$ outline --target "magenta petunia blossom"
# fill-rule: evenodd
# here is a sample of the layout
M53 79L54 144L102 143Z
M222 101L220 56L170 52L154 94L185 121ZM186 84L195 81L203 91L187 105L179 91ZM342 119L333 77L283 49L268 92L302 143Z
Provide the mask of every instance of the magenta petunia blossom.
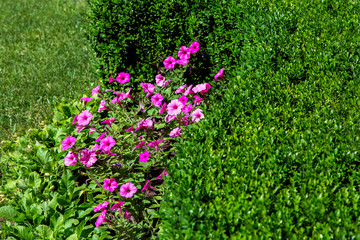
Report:
M190 57L191 50L185 46L181 46L178 52L178 57L182 60L188 60Z
M223 67L214 77L215 81L216 80L219 78L224 78L224 77L223 73L225 69Z
M132 126L124 131L128 132L133 132L134 130Z
M135 147L135 149L138 148L142 147L146 149L145 142L146 144L146 140L145 140L141 142Z
M107 137L101 140L100 143L100 149L106 151L110 151L112 147L114 147L116 143L112 136L107 136Z
M122 185L121 184L120 190L120 194L121 196L126 198L130 198L132 197L135 192L136 194L137 189L133 183L130 182Z
M109 190L111 192L112 192L118 187L118 183L116 182L114 178L110 178L112 179L104 179L104 181L103 188Z
M187 106L182 109L182 112L186 114L190 113L190 112L192 109L192 104L188 104Z
M93 116L89 110L85 110L81 112L78 117L78 124L82 126L88 125L90 121L91 121Z
M144 93L147 93L145 92L153 94L155 89L155 86L153 84L147 83L142 83L140 84L143 89Z
M112 211L114 209L118 209L120 213L122 212L121 207L125 202L126 201L121 201L115 204L111 207Z
M200 84L196 85L196 86L192 88L193 92L196 93L206 90L206 84Z
M199 46L201 45L197 42L193 42L192 44L191 42L190 48L189 46L190 51L192 54L198 52L199 50Z
M149 152L148 151L144 151L146 152L141 153L139 157L139 162L147 162L147 161L149 157Z
M111 118L107 119L101 122L101 124L105 124L104 123L108 125L110 127L111 127L113 123L116 119L117 118Z
M92 95L94 95L98 93L102 93L100 90L100 85L99 85L93 89L92 90Z
M168 123L173 120L177 118L176 117L172 115L168 115L170 114L166 115L164 119L166 123Z
M187 104L188 99L185 95L183 95L178 99L185 107L186 102Z
M192 90L192 86L194 85L190 85L185 91L183 95L188 96L189 94L193 94L194 92Z
M173 115L175 116L181 113L182 107L183 109L184 104L177 99L175 99L171 101L167 106L167 110L169 115Z
M165 82L165 77L160 74L159 74L155 76L156 83L159 87L163 87Z
M111 76L109 79L109 83L111 83L115 81L115 78L114 80Z
M65 151L65 150L73 147L77 139L76 138L72 136L69 136L65 138L62 142L62 150Z
M93 98L85 97L86 98L81 98L80 101L88 102L93 100Z
M95 223L96 228L97 228L104 222L109 222L109 220L107 220L105 216L106 216L106 212L108 211L105 210L103 211L102 211Z
M116 81L121 84L124 84L130 81L130 75L129 73L121 72L121 74L120 72L116 78Z
M100 142L101 138L102 140L106 134L106 132L102 133L95 141L96 142Z
M69 152L65 158L64 159L65 164L63 165L67 166L74 165L77 163L78 156L79 155L73 152Z
M199 105L203 99L203 98L200 97L196 95L194 95L194 103L195 105Z
M87 167L91 167L97 160L96 155L95 157L95 152L91 151L87 149L83 149L81 153L81 157L80 157L79 161Z
M155 178L158 179L163 179L163 175L165 178L166 176L170 176L171 175L164 170L158 177Z
M193 123L194 122L198 122L201 120L199 119L204 119L204 115L201 109L197 109L191 113Z
M85 130L85 126L83 126L78 124L77 123L76 128L77 133L80 133L84 128Z
M179 60L177 60L176 63L182 66L184 66L188 64L189 62L189 60L181 59Z
M135 132L140 129L146 129L153 126L153 121L148 119L144 120L141 120L139 124L135 130Z
M183 130L179 127L175 128L169 133L169 135L171 138L180 136L181 134L181 132L179 131Z
M154 105L160 107L162 103L163 98L164 99L161 95L160 93L157 93L151 97L151 100Z
M95 144L95 146L90 150L92 151L96 152L95 151L100 149L100 148L99 144Z
M96 128L90 128L89 131L89 135L95 132L96 132Z
M129 219L130 217L130 215L127 209L126 211L125 209L124 214L124 218Z
M144 186L141 191L142 192L147 189L153 189L155 188L149 185L149 180L147 180L146 184Z
M163 142L165 141L163 140L155 140L155 141L148 143L149 148L150 147L154 147L156 150L157 152L159 147L158 146L158 145Z
M103 211L105 210L109 203L110 202L105 201L104 203L100 204L95 207L94 207L93 211L94 209L94 212Z
M101 112L102 110L109 109L109 108L105 106L106 101L105 100L101 100L99 108L98 107L98 112Z
M170 56L166 58L163 63L164 63L165 69L173 69L176 63L176 60L171 56Z
M73 125L78 122L78 113L74 118L72 124Z
M160 107L159 115L161 115L166 109L167 104L165 103L164 102L161 108Z
M187 84L183 85L176 90L175 93L176 94L180 93L184 93L185 91L185 89L187 85L185 85Z

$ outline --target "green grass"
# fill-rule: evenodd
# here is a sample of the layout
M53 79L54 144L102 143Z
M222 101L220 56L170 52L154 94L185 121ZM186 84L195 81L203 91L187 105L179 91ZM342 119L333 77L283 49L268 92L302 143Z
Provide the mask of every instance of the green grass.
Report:
M71 99L82 93L87 93L95 85L96 79L92 65L93 57L85 37L87 2L83 0L0 0L0 7L0 100L0 139L11 139L24 132L31 127L39 127L45 122L52 117L52 106L62 98Z

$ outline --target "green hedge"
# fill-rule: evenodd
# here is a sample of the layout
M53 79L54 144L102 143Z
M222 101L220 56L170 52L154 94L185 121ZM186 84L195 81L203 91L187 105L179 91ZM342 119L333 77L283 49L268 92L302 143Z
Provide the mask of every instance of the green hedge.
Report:
M232 46L230 55L242 62L227 73L228 88L220 93L221 97L213 96L214 103L205 114L206 120L188 130L184 140L177 142L177 155L168 162L171 177L166 181L169 189L166 193L161 212L163 225L160 234L161 239L221 239L270 238L291 239L326 238L345 239L360 238L359 186L360 182L359 164L360 160L359 151L360 121L359 58L360 36L358 27L360 6L358 1L341 1L337 3L330 1L284 1L275 3L271 1L228 1L222 3L224 13L221 17L233 20L233 26L242 26L230 33L224 31L212 32L220 39L225 36L231 36L226 44ZM227 56L220 55L224 62L228 61ZM243 45L234 44L243 38Z

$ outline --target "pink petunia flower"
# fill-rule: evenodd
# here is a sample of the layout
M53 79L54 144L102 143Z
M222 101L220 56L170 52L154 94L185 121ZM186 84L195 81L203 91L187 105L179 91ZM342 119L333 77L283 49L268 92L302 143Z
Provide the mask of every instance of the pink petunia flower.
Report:
M147 189L154 189L154 187L153 187L148 184L149 182L149 180L147 180L146 184L144 186L141 191L142 192Z
M163 86L164 87L166 87L168 83L173 82L170 80L167 81L166 80Z
M94 208L93 210L95 211L93 212L104 211L107 206L108 206L109 202L105 201L104 203L100 204L95 207Z
M155 86L153 84L147 83L142 83L140 84L143 89L144 93L153 94L155 89Z
M143 139L145 137L143 136L139 136L138 139L139 140Z
M134 130L132 126L124 131L128 132L133 132Z
M78 124L83 126L88 125L91 120L93 116L90 112L89 110L85 110L81 112L78 117Z
M148 119L144 120L141 120L139 124L135 130L135 132L140 129L146 129L153 126L153 121Z
M165 178L166 176L170 176L169 173L168 174L165 170L157 177L155 178L158 179L163 179L163 175Z
M195 93L192 91L192 86L194 85L190 85L186 90L183 95L187 96L187 95Z
M187 106L182 109L182 112L185 114L191 113L190 112L192 109L192 104L188 104Z
M173 115L175 116L181 113L182 107L183 109L184 104L177 99L175 99L171 101L167 106L167 110L169 115Z
M188 64L189 62L189 60L181 59L179 60L177 60L176 63L182 66L184 66Z
M193 123L194 122L198 122L201 120L199 119L204 119L204 115L201 109L196 109L195 111L191 113Z
M199 46L201 45L197 42L193 42L192 44L191 42L190 48L189 46L190 51L192 54L198 52L199 50Z
M130 182L122 185L121 184L120 190L120 194L121 196L126 198L130 198L132 197L135 192L136 194L137 189L133 183Z
M122 72L116 77L116 81L121 84L124 84L130 81L130 74L128 73Z
M80 101L84 101L86 103L93 100L93 98L85 97L86 98L81 98Z
M77 163L78 156L79 155L73 152L69 152L65 158L64 159L65 164L63 165L67 166L74 165Z
M95 146L90 150L92 151L96 152L95 151L100 149L100 148L99 144L95 144Z
M91 167L97 160L96 155L95 157L95 152L91 151L87 149L83 149L81 153L81 157L80 157L79 161L87 167Z
M102 140L106 134L106 132L102 133L95 141L96 142L100 142L101 138Z
M96 132L96 128L90 128L89 131L89 135L95 132Z
M111 207L112 211L114 209L118 209L120 213L122 212L121 207L125 202L126 201L121 201L115 204Z
M115 81L116 80L111 77L109 77L109 83L111 83Z
M116 143L112 136L107 136L107 137L101 140L100 143L100 149L106 151L110 151L112 147L114 147Z
M171 138L180 136L181 134L181 128L179 127L175 128L169 133L169 135Z
M161 95L160 93L157 93L151 97L151 100L154 105L160 107L162 103L163 98L164 99Z
M178 57L182 60L186 60L190 58L190 56L191 50L185 46L181 46L178 52Z
M203 99L203 98L200 97L196 95L194 95L194 103L195 105L199 105Z
M158 145L163 142L165 141L163 140L156 140L147 144L149 145L147 146L151 147L155 147L156 151L158 151L158 147L159 149Z
M111 118L107 119L101 122L101 124L105 123L110 127L111 127L113 123L116 119L114 118Z
M171 56L170 56L166 58L163 63L164 63L165 69L173 69L176 63L176 60Z
M116 182L114 178L110 178L112 179L104 179L104 181L103 188L109 190L111 192L112 192L118 187L118 183Z
M147 162L147 161L149 157L149 153L150 152L146 151L142 153L141 153L139 157L139 162L145 162L143 163Z
M78 124L77 123L76 128L77 133L80 133L84 128L85 130L85 126L83 126Z
M224 77L223 73L225 69L223 67L214 77L215 81L216 80L219 78L224 78Z
M76 138L72 136L69 136L65 138L62 142L62 150L65 151L65 150L73 147L77 139Z
M176 117L172 115L168 115L170 114L166 115L164 119L166 123L168 123L173 120L177 118Z
M206 84L199 84L197 85L192 89L194 93L196 93L206 90Z
M102 93L100 90L100 85L99 85L93 89L92 90L92 95L94 95L98 93Z
M185 91L184 89L185 89L187 85L186 84L178 88L175 92L175 94L182 93L186 92Z
M95 223L96 228L98 228L103 222L107 222L109 221L105 218L106 214L107 211L105 210L103 211L102 211Z
M124 213L124 217L127 219L131 218L130 217L130 215L127 209L126 211L125 209Z
M164 102L161 108L160 107L159 115L161 115L166 109L167 104L165 103Z
M146 140L145 140L141 142L134 148L137 149L135 148L140 148L141 147L146 149L145 142L146 144Z
M185 95L183 95L178 99L185 107L186 102L187 104L188 99Z
M73 125L78 122L78 113L74 118L72 124Z
M165 82L165 77L160 74L159 74L155 76L156 83L159 87L163 87Z
M98 112L101 112L102 110L109 109L109 108L105 106L106 101L105 100L101 100L99 108L98 107Z

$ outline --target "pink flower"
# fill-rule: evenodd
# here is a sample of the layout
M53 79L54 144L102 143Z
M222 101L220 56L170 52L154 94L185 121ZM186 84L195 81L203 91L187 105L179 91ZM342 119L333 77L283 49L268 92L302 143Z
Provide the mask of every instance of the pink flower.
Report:
M116 182L114 178L110 178L112 179L104 179L104 181L103 188L109 190L111 192L112 192L118 187L118 183Z
M88 125L91 120L93 116L90 112L89 110L85 110L81 112L78 117L78 124L82 126Z
M89 131L89 135L95 132L96 132L96 128L90 128Z
M96 228L98 228L103 222L107 222L109 221L105 218L106 214L107 211L105 210L103 211L102 211L95 223Z
M184 89L185 89L187 85L186 84L178 88L175 92L175 94L182 93L186 92L185 91Z
M162 103L163 98L164 99L161 95L160 93L157 93L151 97L151 100L154 105L160 107Z
M206 90L206 84L199 84L197 85L192 89L194 93L196 93Z
M142 83L140 84L143 89L144 93L146 92L152 94L154 93L155 87L153 84L147 83Z
M96 142L100 142L101 138L102 140L106 134L106 132L102 133L95 141Z
M186 90L183 95L187 96L187 95L195 93L191 90L191 89L193 85L190 85Z
M94 144L96 145L91 149L91 151L95 151L94 152L99 149L100 149L100 146L98 144Z
M104 211L107 206L108 206L109 202L105 201L104 203L100 204L95 207L94 208L93 210L95 211L93 212Z
M105 100L101 100L100 105L98 109L98 112L100 112L105 109L109 109L109 108L105 106L106 101Z
M101 122L101 124L106 123L110 128L112 125L112 123L117 119L113 118L108 118L110 119L107 119Z
M188 114L192 109L192 104L188 104L187 106L182 109L183 113Z
M156 83L159 87L163 87L164 86L165 78L165 77L160 74L159 74L155 76Z
M65 138L62 142L62 150L65 151L65 150L73 147L77 139L76 138L72 136L69 136Z
M194 103L195 105L199 105L203 99L200 97L196 95L194 95Z
M91 167L97 160L96 155L95 157L95 152L91 151L87 149L83 149L81 153L81 157L80 157L79 161L87 167Z
M158 145L163 142L165 141L163 140L156 140L147 144L149 145L147 146L151 147L155 147L156 151L158 151Z
M149 182L149 180L147 180L146 184L144 186L141 191L142 192L147 189L154 189L154 187L153 187L148 184Z
M130 217L130 215L127 209L126 211L125 209L124 213L124 217L127 219L131 218Z
M103 93L98 89L100 89L100 85L99 85L93 89L92 90L92 95L94 95L98 93Z
M182 60L186 60L190 58L190 53L191 53L190 49L185 46L181 46L178 52L178 57Z
M114 209L118 209L120 213L122 212L121 207L125 202L126 201L121 201L115 204L111 207L112 211Z
M107 136L106 138L101 140L100 145L100 149L106 151L110 151L112 147L114 147L116 143L112 136Z
M109 79L109 83L111 83L115 81L111 76Z
M187 104L188 99L185 95L183 95L178 99L185 107L186 102Z
M139 140L143 139L145 137L143 136L139 136L138 139Z
M78 124L77 123L76 128L77 133L80 133L84 128L85 130L85 126L83 126Z
M128 132L133 132L134 130L132 126L124 131Z
M166 80L163 86L164 87L166 87L169 82L173 82L170 80L167 81Z
M141 153L139 157L139 162L145 162L143 163L147 162L147 161L149 157L149 153L150 152L146 151L142 153Z
M190 51L192 54L198 52L199 50L199 45L201 45L197 42L193 42L192 44L191 42L190 48L189 46Z
M198 122L201 120L199 119L204 119L204 115L201 109L196 109L195 111L191 113L193 123L194 122Z
M170 176L169 173L168 174L165 170L157 177L155 178L158 179L163 179L162 174L165 178L165 176Z
M135 192L136 194L137 189L133 183L130 182L122 185L121 184L120 190L120 194L121 196L126 198L130 198L132 197Z
M170 114L166 115L164 119L166 123L168 123L173 120L177 118L176 117L172 115L168 115Z
M172 69L174 68L176 61L172 56L170 56L166 58L163 63L164 63L165 69L170 69L168 68Z
M73 125L78 122L78 113L74 118L72 124Z
M215 81L216 80L219 78L224 78L224 77L223 73L225 69L223 67L214 77Z
M148 119L146 120L141 120L139 124L135 130L135 132L140 129L146 129L153 126L153 121Z
M173 115L175 116L181 113L181 111L184 105L183 103L176 99L172 100L167 106L167 110L169 115Z
M77 163L78 156L79 155L73 152L69 152L65 158L64 159L65 164L63 165L67 166L74 165Z
M145 142L146 144L146 140L145 140L141 142L135 147L135 149L138 148L142 147L146 149Z
M161 108L160 107L159 115L161 115L166 109L167 104L165 103L164 102Z
M189 62L189 60L181 59L179 60L177 60L176 63L182 66L184 66L188 64Z
M169 135L171 138L180 136L181 134L181 128L179 127L175 128L169 133Z
M116 81L120 83L120 84L124 84L130 81L130 74L128 73L122 72L116 77Z
M93 98L85 97L86 98L81 98L80 101L84 101L85 103L93 100Z

